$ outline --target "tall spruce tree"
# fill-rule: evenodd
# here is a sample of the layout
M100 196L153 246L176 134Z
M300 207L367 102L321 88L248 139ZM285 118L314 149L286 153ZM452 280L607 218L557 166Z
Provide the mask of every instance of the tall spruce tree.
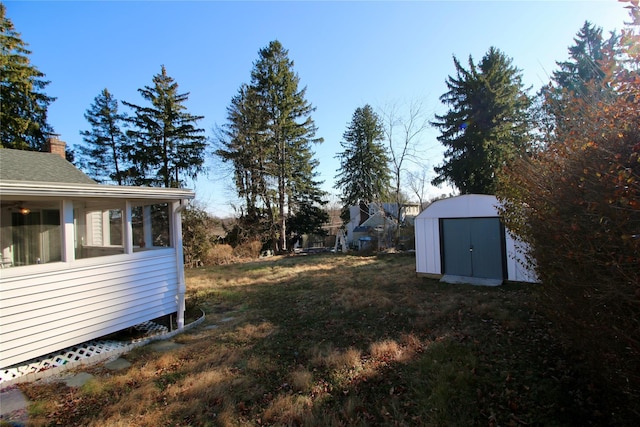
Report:
M598 82L602 81L606 74L606 70L602 68L608 51L613 51L619 37L615 32L610 34L609 39L605 40L602 34L603 29L586 21L578 32L574 40L575 44L568 48L570 59L566 61L558 62L559 70L553 72L552 78L558 88L573 92L577 95L581 95L587 90L586 85L589 82L594 80Z
M273 212L271 208L273 192L269 188L270 175L267 167L269 162L268 153L270 148L267 144L266 135L263 129L267 127L266 116L266 110L261 106L260 101L253 87L243 83L227 108L227 122L218 130L217 141L219 145L215 153L224 163L228 163L233 171L234 183L238 197L244 201L238 224L244 231L243 239L259 239L265 241L275 234L273 219Z
M529 146L529 128L528 109L531 102L523 86L521 71L512 65L512 60L499 50L492 46L477 66L469 56L469 69L465 69L454 56L456 77L449 76L446 83L449 90L439 98L442 102L450 107L449 111L443 115L436 115L432 125L438 128L442 134L436 138L446 147L444 163L434 168L437 175L432 182L436 186L448 181L458 188L461 193L495 194L496 172L510 159L524 152Z
M91 130L81 131L85 145L78 148L79 162L89 175L98 182L112 182L122 185L128 183L127 177L128 173L127 166L128 162L127 143L126 137L120 126L126 121L126 115L118 111L118 102L105 87L95 99L85 114Z
M178 188L184 185L184 174L194 180L203 169L206 140L203 129L195 127L204 116L196 116L187 112L184 104L188 99L189 93L178 94L178 84L167 73L163 64L160 74L153 76L153 86L146 86L138 90L141 95L151 105L141 106L127 102L122 103L133 109L134 115L129 120L133 127L127 134L129 139L131 158L133 164L134 182L139 185L146 185Z
M610 70L606 69L607 64L613 63L608 59L615 57L618 43L620 36L613 31L607 40L603 37L602 29L586 21L574 39L575 45L568 47L569 59L561 62L557 62L559 69L553 72L551 84L541 89L540 95L544 102L537 113L545 120L546 127L550 129L549 136L561 138L575 126L581 119L572 111L570 104L575 97L589 97L593 103L606 102L611 102L615 94L612 88L600 84Z
M251 75L251 84L265 109L267 124L265 131L269 154L270 172L277 182L276 219L277 217L279 250L287 250L287 217L295 215L299 208L299 204L309 201L320 201L322 193L319 189L321 182L316 180L317 175L316 169L318 162L313 159L312 144L321 143L324 139L316 137L317 128L310 114L316 109L305 99L306 88L299 89L299 77L293 70L294 63L288 56L288 52L279 41L275 40L259 51L259 59L255 62Z
M286 222L303 211L314 212L308 207L320 205L324 194L320 189L321 182L316 180L318 161L313 157L312 144L321 143L323 138L316 138L317 129L311 115L315 109L305 98L306 88L299 89L299 76L293 71L294 62L289 59L287 51L277 39L259 51L259 57L252 68L250 84L243 86L228 110L227 122L221 133L221 148L215 152L223 160L233 164L238 195L246 200L248 210L261 211L267 222L271 240L277 250L287 250L287 238L291 233Z
M11 20L7 18L4 4L0 3L0 143L2 147L9 148L42 151L47 148L48 135L54 131L47 121L47 111L49 104L56 99L47 95L43 91L50 82L44 79L45 75L30 63L29 56L32 52L27 49L27 44L22 41L20 34L15 29Z
M335 188L341 190L342 194L341 199L345 210L350 206L360 206L360 209L368 211L368 207L370 203L383 200L387 195L391 181L390 158L383 144L384 138L384 129L379 116L375 113L370 105L356 108L351 121L343 135L341 145L344 150L336 156L340 161L340 168L336 178ZM348 211L344 210L342 216L344 220Z

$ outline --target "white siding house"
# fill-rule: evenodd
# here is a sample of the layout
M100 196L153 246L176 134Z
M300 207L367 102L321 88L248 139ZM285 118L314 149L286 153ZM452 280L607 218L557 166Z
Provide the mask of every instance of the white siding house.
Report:
M363 211L361 206L349 206L350 218L349 222L345 226L346 232L346 241L349 246L356 247L360 246L359 239L364 236L369 236L370 232L366 231L367 228L373 229L381 226L386 230L397 227L398 223L412 225L415 218L418 215L420 206L415 203L406 203L401 205L399 222L396 218L398 214L398 203L369 203ZM380 234L379 229L377 234Z
M182 251L181 212L195 195L192 190L98 185L57 154L0 149L0 248L2 259L0 274L0 368L4 368L165 315L176 313L179 328L184 327L184 300L185 288Z
M416 270L418 274L433 277L449 277L456 281L487 280L486 284L498 284L505 280L523 282L537 282L536 275L525 266L523 245L515 240L502 224L496 207L498 203L495 196L474 194L458 196L434 202L415 218Z

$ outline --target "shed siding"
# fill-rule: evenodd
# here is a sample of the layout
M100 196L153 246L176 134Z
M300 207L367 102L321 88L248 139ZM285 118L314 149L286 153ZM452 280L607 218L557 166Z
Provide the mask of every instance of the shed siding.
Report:
M416 251L417 273L441 274L441 256L438 243L437 250L432 249L434 242L440 241L438 220L433 218L423 218L417 217L415 225Z
M178 277L175 248L168 248L127 255L120 255L87 259L72 263L54 263L47 265L47 271L24 275L11 274L21 269L5 269L0 280L0 350L0 367L6 367L111 333L177 311Z

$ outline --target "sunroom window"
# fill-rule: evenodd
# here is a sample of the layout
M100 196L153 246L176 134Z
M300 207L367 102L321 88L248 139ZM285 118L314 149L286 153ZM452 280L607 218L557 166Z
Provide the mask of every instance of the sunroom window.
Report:
M73 206L73 242L74 254L69 254L69 258L81 259L113 255L124 254L127 247L136 252L171 247L170 211L168 203L143 203L131 205L131 235L126 234L127 214L123 200L100 202L74 201ZM3 201L0 206L0 242L1 268L8 268L63 261L63 232L61 202L27 202Z
M133 244L134 252L152 249L158 249L171 246L170 235L169 210L167 202L159 204L150 204L133 207L131 212L132 218L132 222Z
M0 211L1 218L0 223L0 233L1 267L6 268L48 263L61 261L61 237L60 210L57 204L18 203L12 202L2 204Z
M74 209L74 218L76 234L75 243L75 258L78 259L119 254L124 253L123 236L123 209L114 207L103 207L99 208L89 207Z

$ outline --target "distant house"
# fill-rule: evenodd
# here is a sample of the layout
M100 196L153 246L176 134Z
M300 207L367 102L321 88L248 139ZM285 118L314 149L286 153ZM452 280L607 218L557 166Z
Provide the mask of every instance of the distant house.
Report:
M358 249L372 248L377 249L373 246L385 246L384 242L390 242L393 231L397 229L398 225L403 226L413 226L414 220L420 211L418 203L407 203L401 205L399 221L398 218L398 204L394 203L370 203L363 212L360 206L352 206L349 208L350 214L350 221L346 224L347 238L347 243L350 247Z
M536 274L525 265L525 251L522 243L518 242L505 228L497 210L498 202L495 196L473 194L458 196L439 200L428 206L415 220L416 270L419 275L441 278L446 282L457 282L500 285L504 280L526 282L537 282Z
M179 329L184 326L184 300L185 288L182 251L181 212L195 195L192 190L102 185L96 183L64 159L64 143L53 139L51 153L0 149L0 252L2 256L0 275L0 369L175 312Z

